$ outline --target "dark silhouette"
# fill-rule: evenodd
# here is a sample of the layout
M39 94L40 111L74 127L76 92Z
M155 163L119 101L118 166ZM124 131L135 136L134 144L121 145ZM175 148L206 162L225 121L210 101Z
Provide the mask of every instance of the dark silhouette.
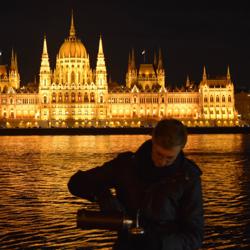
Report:
M128 227L121 228L118 232L118 239L114 245L114 249L125 250L137 250L141 249L146 250L190 250L198 249L202 246L204 221L203 216L203 205L201 185L201 171L195 163L184 156L183 149L187 140L187 132L186 128L180 121L172 119L167 119L159 122L153 130L152 138L141 145L135 153L131 152L125 152L120 154L114 159L100 166L87 171L79 171L72 176L68 184L68 188L73 195L92 201L97 201L100 205L101 211L112 213L120 212L135 222L132 228ZM109 189L115 189L115 193Z

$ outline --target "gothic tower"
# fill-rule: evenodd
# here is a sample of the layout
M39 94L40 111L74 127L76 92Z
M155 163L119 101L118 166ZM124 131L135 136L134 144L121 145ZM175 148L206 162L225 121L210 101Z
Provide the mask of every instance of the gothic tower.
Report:
M96 84L98 92L107 93L108 89L107 82L107 73L106 68L104 55L103 50L102 39L100 35L98 54L97 56L96 73Z
M134 84L138 83L137 82L137 72L135 60L134 49L132 49L131 54L129 52L128 66L128 70L126 76L126 85L128 88L132 88Z
M49 62L49 58L47 50L47 46L46 37L44 37L43 50L41 60L40 72L39 77L39 92L41 97L42 103L47 104L45 103L49 103L49 97L51 82L51 72Z
M100 120L104 120L106 118L107 112L108 89L107 78L107 74L104 55L103 50L102 39L100 35L98 53L97 57L96 72L96 79L97 95L97 106L98 108L97 115Z
M163 66L163 62L161 49L159 49L159 56L157 69L156 73L157 72L158 83L161 87L165 87L165 71Z
M205 84L207 80L207 75L205 65L203 69L203 73L202 80L204 84Z
M229 66L227 68L227 79L230 83L231 79L231 76Z
M12 50L11 61L9 73L9 83L10 87L12 87L16 89L20 88L20 76L18 72L17 56L16 55L13 50L12 48Z

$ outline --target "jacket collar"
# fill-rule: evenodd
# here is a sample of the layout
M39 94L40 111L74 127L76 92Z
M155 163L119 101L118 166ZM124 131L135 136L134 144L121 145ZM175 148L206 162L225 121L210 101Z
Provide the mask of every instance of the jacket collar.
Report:
M176 173L182 164L184 160L184 155L182 151L179 154L174 162L174 163L169 166L164 167L160 168L155 166L153 162L151 157L152 147L152 140L150 139L142 144L135 154L136 163L138 171L139 176L145 180L149 182L152 182L159 181L166 178L171 176Z

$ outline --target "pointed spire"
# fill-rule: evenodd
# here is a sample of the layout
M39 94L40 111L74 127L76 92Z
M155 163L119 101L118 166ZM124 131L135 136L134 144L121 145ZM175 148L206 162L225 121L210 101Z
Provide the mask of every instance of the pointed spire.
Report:
M99 44L99 46L97 58L96 69L95 73L96 77L96 85L99 86L97 87L106 91L107 89L107 74L105 62L105 59L103 51L102 39L100 35Z
M15 56L13 48L12 47L11 57L11 61L10 68L11 72L13 70L15 70Z
M43 50L43 54L46 55L48 54L47 49L46 35L44 33L44 37Z
M103 50L102 41L101 35L100 34L99 45L98 54L103 54Z
M159 50L158 66L158 69L163 69L163 65L162 54L161 47Z
M227 80L231 80L230 69L228 64L227 71Z
M43 49L43 50L41 58L41 63L40 72L41 70L45 71L50 72L49 59L47 48L46 36L44 34Z
M72 9L71 19L70 34L70 38L75 38L76 34L74 24L73 10Z
M155 51L154 54L154 66L157 67L157 57Z
M131 56L129 51L128 62L128 72L131 68Z
M109 77L108 83L111 84L112 83L112 79L110 74Z
M14 59L14 51L12 47L11 58L12 59Z
M103 68L107 67L105 65L105 60L103 50L102 39L100 34L99 45L97 59L97 67L98 71L99 69L105 67Z
M188 74L187 76L186 83L186 87L190 87L190 82Z
M207 78L206 69L204 65L203 72L203 80L206 80Z
M131 56L131 68L133 69L137 68L135 66L135 60L134 49L132 49Z
M15 52L15 60L14 58L15 64L15 70L18 71L18 67L17 58L17 54Z
M11 58L10 71L16 71L17 73L18 69L17 60L17 56L12 47Z

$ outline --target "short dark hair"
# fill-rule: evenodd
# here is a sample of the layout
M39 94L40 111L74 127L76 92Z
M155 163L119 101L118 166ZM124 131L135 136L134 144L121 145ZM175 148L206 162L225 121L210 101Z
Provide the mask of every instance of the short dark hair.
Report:
M161 146L165 148L170 148L176 146L182 146L184 147L187 141L187 131L186 127L181 121L174 119L165 119L160 121L159 121L155 128L153 130L153 140L154 140Z

